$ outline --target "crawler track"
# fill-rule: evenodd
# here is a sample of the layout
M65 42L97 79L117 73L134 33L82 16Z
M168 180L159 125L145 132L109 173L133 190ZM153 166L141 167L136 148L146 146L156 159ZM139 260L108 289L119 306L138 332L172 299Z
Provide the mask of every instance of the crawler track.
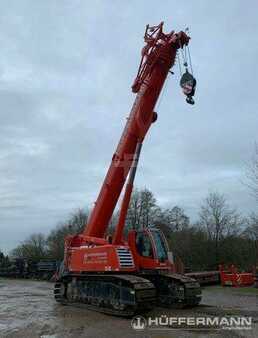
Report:
M172 273L167 274L160 274L144 275L144 279L145 278L149 279L155 286L157 291L157 304L162 307L178 308L191 307L195 306L199 304L201 300L201 291L199 283L194 279L184 275L180 274Z
M57 302L64 304L82 304L89 309L113 315L130 317L137 313L147 311L153 308L156 298L156 291L154 285L148 280L144 278L132 275L92 275L73 275L67 276L56 282L54 290L54 295Z

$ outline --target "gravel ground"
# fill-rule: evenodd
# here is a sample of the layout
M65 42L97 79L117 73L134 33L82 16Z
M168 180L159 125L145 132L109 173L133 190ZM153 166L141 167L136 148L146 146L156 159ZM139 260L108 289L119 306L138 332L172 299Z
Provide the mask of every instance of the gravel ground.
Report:
M149 328L139 331L132 329L130 319L126 319L115 317L93 312L83 308L71 306L63 306L55 303L52 294L53 284L47 282L24 280L14 280L0 279L0 337L8 338L13 337L53 338L80 337L112 337L116 338L139 337L219 337L258 337L258 292L253 289L242 289L224 288L216 286L212 287L207 287L203 289L203 297L201 305L193 309L173 310L157 308L144 317L152 317L164 315L170 317L181 316L185 317L238 315L245 316L251 316L253 321L251 330L214 330L195 329L189 330L183 329L177 330L173 330L167 327L161 327L156 330Z

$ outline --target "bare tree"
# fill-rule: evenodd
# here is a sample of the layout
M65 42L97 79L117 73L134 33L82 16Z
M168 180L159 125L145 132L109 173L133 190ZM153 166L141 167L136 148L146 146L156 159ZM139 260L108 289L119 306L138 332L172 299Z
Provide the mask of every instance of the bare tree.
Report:
M56 228L52 230L50 234L47 239L48 250L49 256L56 259L61 260L63 259L64 251L64 241L66 236L73 234L78 234L83 230L88 219L89 213L88 209L85 210L81 209L76 209L71 215L68 220L62 223L58 224Z
M248 221L248 226L245 231L249 238L255 241L258 241L258 215L254 213L252 213L249 218Z
M127 228L135 228L135 229L147 227L153 225L156 216L160 208L157 205L156 200L152 192L147 189L139 190L135 189L132 195L127 216L126 224Z
M200 225L206 228L208 236L215 244L215 256L216 264L218 264L219 244L220 241L223 237L239 233L241 222L241 218L235 209L231 209L228 205L224 196L225 195L220 194L217 192L211 192L204 201L201 207L199 215L200 217Z
M245 237L252 241L254 245L254 247L255 255L254 253L255 259L255 265L258 266L258 214L253 213L249 216L248 221L248 225L243 233L244 237Z
M89 214L89 213L88 209L84 210L80 208L79 208L72 213L68 221L67 220L67 225L71 228L71 232L74 233L80 233L85 227L86 226Z
M3 252L2 253L0 249L0 269L8 266L10 262L9 259L9 257L4 255Z
M190 222L189 218L185 213L183 209L177 206L173 207L174 208L164 210L163 215L165 222L169 227L171 231L180 231L189 227Z
M157 205L156 200L152 192L147 189L145 189L141 191L141 202L140 206L141 214L141 226L144 227L148 227L152 225L153 225L153 221L155 216Z
M23 258L31 260L37 261L46 257L47 255L47 250L46 239L44 235L39 233L40 234L34 234L32 235L12 251L12 256L19 258Z
M258 144L255 144L255 147L253 155L250 161L247 165L246 172L246 183L249 188L256 198L258 201Z
M138 189L134 189L133 193L132 194L129 206L128 213L127 211L126 226L127 228L131 228L135 229L139 227L141 210L141 199L140 192Z

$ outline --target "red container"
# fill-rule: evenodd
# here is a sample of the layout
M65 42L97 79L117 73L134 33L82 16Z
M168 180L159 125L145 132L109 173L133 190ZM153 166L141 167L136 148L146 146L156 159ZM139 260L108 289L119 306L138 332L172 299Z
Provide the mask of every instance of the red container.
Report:
M234 265L231 265L229 269L225 270L223 265L220 265L219 267L221 283L222 286L230 286L237 287L246 286L250 286L254 284L254 274L252 273L242 272L244 273L239 273Z

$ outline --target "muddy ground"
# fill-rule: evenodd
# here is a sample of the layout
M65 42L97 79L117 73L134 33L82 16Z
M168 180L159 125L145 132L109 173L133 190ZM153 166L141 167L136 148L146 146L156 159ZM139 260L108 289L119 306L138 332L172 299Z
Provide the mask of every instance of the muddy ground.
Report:
M203 288L203 298L200 306L194 309L172 310L168 310L157 308L147 315L152 317L166 315L170 317L181 316L188 316L192 317L201 316L215 316L234 315L251 316L253 319L252 330L203 330L197 329L189 330L183 329L177 330L173 330L169 328L153 330L149 328L139 331L132 329L130 319L119 318L97 313L77 307L59 305L55 303L52 292L53 284L47 282L24 280L14 280L0 279L0 337L8 338L13 337L53 338L80 337L112 337L116 338L139 337L219 337L258 337L258 291L251 288L245 289L222 288L217 286Z

